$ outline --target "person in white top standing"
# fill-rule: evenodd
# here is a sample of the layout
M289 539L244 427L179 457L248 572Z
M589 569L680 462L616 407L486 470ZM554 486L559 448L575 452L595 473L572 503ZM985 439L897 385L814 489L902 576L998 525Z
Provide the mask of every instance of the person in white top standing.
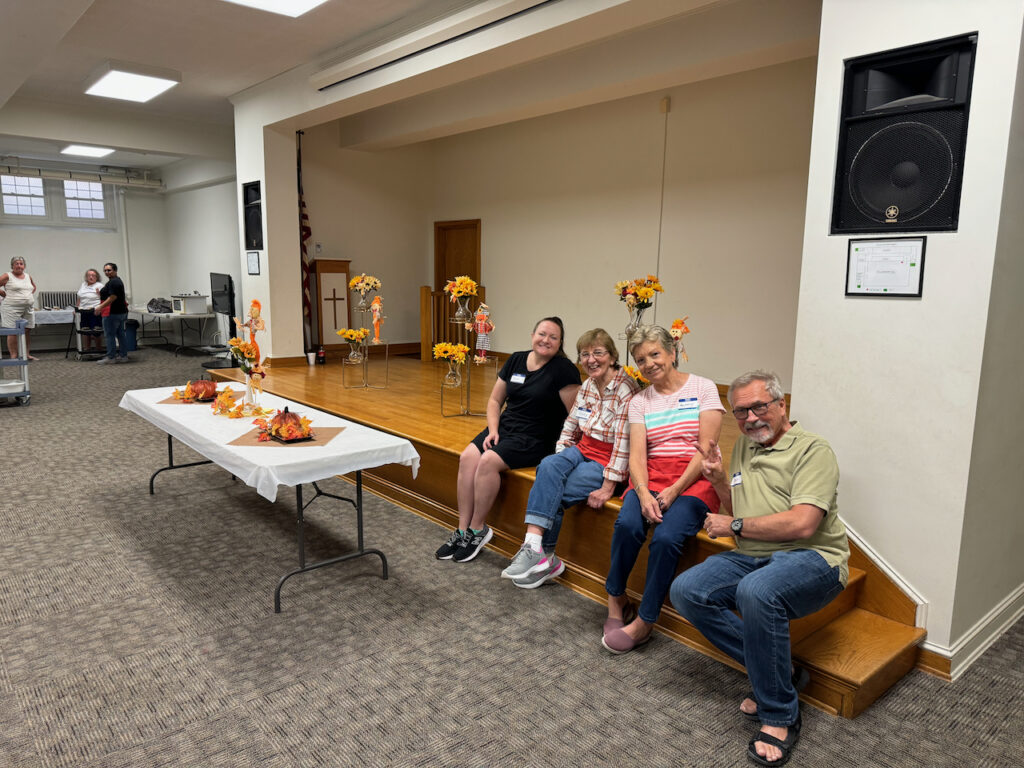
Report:
M26 262L23 257L16 256L11 259L11 270L0 276L0 297L4 298L0 306L0 327L14 328L16 320L23 319L28 322L25 337L28 360L38 360L29 353L29 329L35 327L33 307L36 287L31 277L25 270ZM18 356L18 336L7 336L8 351L12 359Z
M99 272L94 269L87 269L84 275L84 280L77 292L77 307L81 314L80 329L94 331L94 333L82 334L84 351L97 350L101 350L100 339L101 317L94 310L101 303L100 292L104 284L100 282Z

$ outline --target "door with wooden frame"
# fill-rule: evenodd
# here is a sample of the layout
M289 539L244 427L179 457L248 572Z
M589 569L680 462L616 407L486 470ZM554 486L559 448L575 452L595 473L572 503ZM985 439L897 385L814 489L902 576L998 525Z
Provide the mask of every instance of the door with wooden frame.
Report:
M479 284L481 280L481 219L434 222L434 291L442 291L448 280L461 275L467 275ZM450 318L454 315L455 305L448 301L441 301L434 304L436 308L433 323L434 329L446 329ZM445 339L445 335L442 330L432 343Z

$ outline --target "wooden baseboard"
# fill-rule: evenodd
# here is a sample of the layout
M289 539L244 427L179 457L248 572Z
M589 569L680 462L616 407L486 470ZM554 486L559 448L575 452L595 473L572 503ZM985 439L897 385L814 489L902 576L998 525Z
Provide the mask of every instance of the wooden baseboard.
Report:
M951 668L951 659L923 648L918 648L916 662L915 666L922 671L948 682L952 681Z

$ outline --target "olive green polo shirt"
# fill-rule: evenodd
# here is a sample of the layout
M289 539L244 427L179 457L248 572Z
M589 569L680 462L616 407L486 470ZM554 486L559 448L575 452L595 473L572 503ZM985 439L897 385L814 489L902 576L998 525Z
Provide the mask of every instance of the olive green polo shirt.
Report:
M843 587L847 584L849 549L845 526L839 518L837 504L838 466L834 453L826 440L805 430L795 421L773 446L761 446L741 434L734 447L730 467L730 480L734 516L741 518L758 517L787 510L798 504L810 504L827 511L815 533L808 538L790 541L757 541L740 536L735 539L737 552L754 557L767 557L779 550L812 549L820 553L831 567L838 566Z

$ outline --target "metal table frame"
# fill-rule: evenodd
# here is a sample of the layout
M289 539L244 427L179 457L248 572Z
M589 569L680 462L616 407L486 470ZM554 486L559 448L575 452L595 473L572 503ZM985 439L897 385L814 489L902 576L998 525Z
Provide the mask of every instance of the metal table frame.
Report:
M274 593L274 613L281 613L281 590L285 582L293 576L315 570L366 555L378 555L382 562L382 580L388 580L388 566L386 557L381 550L364 548L362 488L362 470L355 470L355 500L323 491L314 480L310 483L315 491L313 498L304 502L302 484L295 485L296 497L297 539L299 567L283 575L279 580ZM356 511L357 527L357 549L353 552L308 564L305 557L304 510L320 496L324 496L352 504ZM217 463L209 459L201 461L179 464L174 464L172 436L167 433L168 465L159 469L152 474L149 483L149 494L155 495L154 481L157 475L168 470L185 468Z

